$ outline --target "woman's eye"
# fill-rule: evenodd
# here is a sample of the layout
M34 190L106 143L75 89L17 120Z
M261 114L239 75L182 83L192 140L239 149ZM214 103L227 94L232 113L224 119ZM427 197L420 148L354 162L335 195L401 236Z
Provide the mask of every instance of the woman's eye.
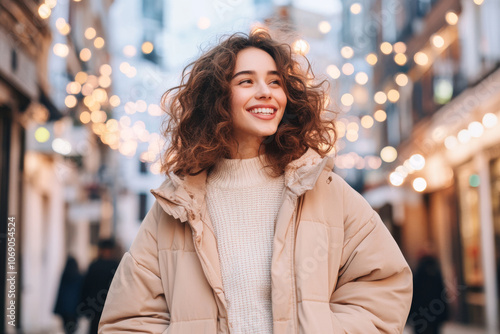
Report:
M239 84L250 84L253 82L249 79L247 79L240 81Z
M281 84L280 80L274 80L269 84L276 85L280 85Z

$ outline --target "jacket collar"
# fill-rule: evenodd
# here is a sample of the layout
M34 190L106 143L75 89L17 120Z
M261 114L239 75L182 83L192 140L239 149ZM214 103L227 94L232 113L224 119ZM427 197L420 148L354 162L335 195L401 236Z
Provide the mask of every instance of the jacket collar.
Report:
M167 178L160 187L151 190L152 194L154 195L165 212L182 222L199 218L205 198L207 173L205 171L195 176L186 176L182 178L174 174L170 173ZM286 166L285 171L285 185L288 191L297 197L314 187L319 176L323 170L331 171L333 168L333 157L327 156L323 158L313 149L309 148L303 155Z

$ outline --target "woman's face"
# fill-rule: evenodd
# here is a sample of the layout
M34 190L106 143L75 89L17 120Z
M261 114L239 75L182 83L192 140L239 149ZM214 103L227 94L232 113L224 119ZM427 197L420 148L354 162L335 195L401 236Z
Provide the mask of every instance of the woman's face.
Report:
M240 51L237 55L234 73L231 82L231 111L234 125L233 132L236 139L239 144L240 151L256 152L250 155L256 156L260 145L264 138L275 133L283 116L287 100L274 59L266 52L257 48L251 47Z

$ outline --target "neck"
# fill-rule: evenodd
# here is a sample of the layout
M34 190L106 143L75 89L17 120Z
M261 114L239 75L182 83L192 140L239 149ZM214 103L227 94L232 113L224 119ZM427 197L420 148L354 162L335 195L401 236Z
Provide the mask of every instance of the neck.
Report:
M237 147L231 150L231 159L247 159L257 157L259 154L259 149L262 142L262 138L253 138L250 140L239 140Z

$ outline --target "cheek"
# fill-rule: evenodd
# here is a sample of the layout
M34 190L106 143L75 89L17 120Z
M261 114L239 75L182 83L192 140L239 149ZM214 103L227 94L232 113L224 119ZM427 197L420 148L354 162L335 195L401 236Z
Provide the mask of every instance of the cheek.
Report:
M277 99L280 105L281 105L284 110L287 104L288 99L286 94L283 89L281 91Z

